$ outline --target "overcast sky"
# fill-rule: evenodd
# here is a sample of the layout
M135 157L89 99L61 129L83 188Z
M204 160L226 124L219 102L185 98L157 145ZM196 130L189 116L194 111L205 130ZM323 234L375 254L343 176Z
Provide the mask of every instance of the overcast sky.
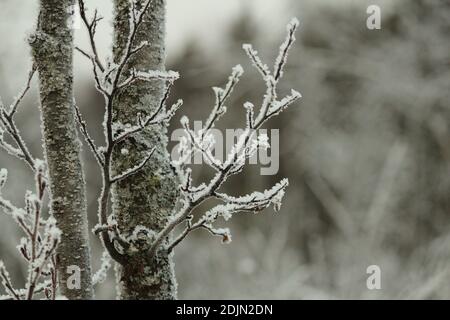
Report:
M235 18L242 9L248 7L252 9L256 21L262 21L262 28L269 28L275 24L281 24L280 21L290 19L277 19L283 15L286 0L179 0L168 0L167 30L168 34L168 56L176 55L186 42L194 38L198 38L205 44L210 44L215 47L214 41L220 42L224 27ZM0 0L0 82L7 95L20 85L25 78L27 67L30 63L28 46L25 40L28 34L33 30L38 8L38 1L32 0ZM100 50L103 54L109 52L112 31L110 24L112 13L112 0L86 0L87 7L93 10L96 6L105 18L98 28L98 38ZM87 49L88 45L85 29L76 30L76 43ZM81 61L81 57L76 57L75 63L77 71L88 72L87 66Z
M258 23L261 33L268 37L280 34L273 30L279 31L292 18L288 6L289 0L167 0L168 5L167 12L168 54L169 58L175 56L186 43L194 38L199 39L202 44L216 50L224 35L224 28L245 9L251 9L253 22ZM38 9L38 0L0 0L0 83L3 96L7 96L21 87L26 77L26 73L30 63L29 48L25 40L28 34L33 31ZM98 8L104 19L99 26L97 40L101 54L105 55L110 52L111 34L112 0L85 0L92 14L93 8ZM344 5L359 0L303 0L299 3L305 8L310 7ZM75 70L81 78L91 70L89 65L78 53L75 57ZM86 32L82 27L75 34L76 44L89 49ZM302 25L304 17L299 17Z

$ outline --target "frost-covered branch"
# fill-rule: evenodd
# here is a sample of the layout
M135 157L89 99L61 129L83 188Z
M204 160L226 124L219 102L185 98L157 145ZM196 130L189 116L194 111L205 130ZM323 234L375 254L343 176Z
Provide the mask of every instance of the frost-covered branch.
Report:
M36 293L44 293L47 299L56 299L57 275L55 251L60 239L60 234L52 217L45 220L42 216L42 204L46 188L45 165L41 160L33 158L19 132L14 117L21 102L31 87L31 82L36 71L36 67L34 63L28 75L25 87L7 110L0 101L0 145L10 154L24 160L35 173L35 193L28 191L25 197L25 208L17 207L2 197L2 190L7 181L8 173L6 169L0 169L0 207L5 213L9 214L20 227L26 236L21 241L17 248L28 264L28 276L25 289L14 289L4 264L0 260L0 278L8 294L7 298L18 299L33 299ZM8 134L17 146L12 146L4 140L4 134ZM50 278L40 282L41 277Z
M13 286L10 278L9 273L6 269L6 268L1 260L0 263L0 276L1 282L6 291L12 298L16 300L20 300L20 296L19 294Z
M264 193L256 192L246 196L236 198L222 193L215 193L214 196L226 203L218 205L208 211L196 222L192 224L192 218L187 219L187 226L177 238L168 246L168 250L172 251L174 247L182 241L190 232L200 228L204 228L214 235L222 237L223 244L231 242L231 235L228 228L214 228L213 223L221 216L226 222L232 217L233 213L244 212L257 213L273 204L275 212L279 210L281 205L281 201L284 195L284 190L288 185L287 179L284 179L270 190L266 190Z
M76 108L77 116L81 131L95 156L101 168L102 174L102 190L98 200L99 205L98 209L99 221L100 225L108 225L108 206L112 185L139 172L148 162L153 154L153 149L144 156L142 162L133 167L127 169L121 174L114 176L111 175L111 167L113 152L118 143L139 132L151 125L157 124L165 121L169 121L177 109L181 106L182 102L180 101L169 108L166 108L166 103L171 84L170 81L166 93L161 101L160 106L156 112L146 118L138 117L138 124L134 126L128 126L118 123L114 123L112 117L112 107L116 90L111 91L112 95L105 95L106 105L106 111L104 124L104 132L106 145L101 147L96 146L93 140L88 133L86 124L83 120L80 111ZM123 259L122 254L115 249L113 238L118 239L117 235L113 234L107 230L100 231L102 240L108 252L113 259L119 262ZM115 233L119 232L115 229Z
M93 280L92 278L93 285L96 285L102 283L106 280L107 276L107 272L108 272L112 265L111 258L106 250L105 252L104 250L101 261L102 262L100 267L98 271L93 275Z
M102 166L104 165L104 161L103 157L95 144L94 140L91 138L88 132L86 123L83 119L80 111L77 105L75 103L74 106L77 118L78 123L80 127L80 130L94 155L99 164Z
M275 81L280 80L283 75L283 70L285 65L286 65L288 53L296 39L295 37L295 33L299 25L299 21L295 18L287 25L287 30L288 34L284 42L280 48L279 54L275 62L274 71L273 73Z
M148 42L142 42L136 46L135 41L138 31L144 19L144 15L147 14L151 4L152 4L153 0L148 0L143 3L139 10L136 6L135 0L130 0L129 27L130 29L125 47L123 51L122 57L117 65L117 70L114 78L112 82L114 87L117 87L118 82L120 81L124 70L130 58L138 52L143 48L148 45Z
M179 73L172 71L165 72L159 71L152 71L154 70L143 72L145 71L140 71L133 68L130 72L130 75L123 81L118 85L118 89L122 89L127 87L139 80L144 81L151 81L160 80L172 83L179 78Z
M96 13L90 22L86 17L86 8L83 1L79 2L82 18L87 29L91 43L92 55L81 49L77 50L91 60L97 90L103 94L105 100L104 135L106 142L104 146L96 146L88 132L86 123L82 119L81 112L76 108L77 116L80 128L91 150L94 154L101 168L102 174L102 189L98 201L98 212L100 228L95 229L100 235L107 251L114 260L120 262L124 259L122 253L118 251L114 243L119 242L123 239L117 228L109 225L111 218L108 207L112 186L116 183L133 175L142 170L151 158L153 151L148 152L140 163L133 167L126 169L121 173L112 177L111 170L113 153L118 144L135 134L144 131L147 127L169 121L182 104L181 100L170 107L165 106L174 81L179 77L178 73L171 71L138 70L126 67L133 56L148 45L146 41L136 44L136 34L153 0L143 2L138 10L134 1L130 0L129 25L130 31L125 45L121 52L121 56L116 63L109 62L104 68L98 56L95 41L95 28L99 20ZM118 123L113 120L114 103L120 91L132 85L138 81L163 81L166 85L166 89L158 109L150 115L139 115L134 125ZM127 150L119 154L126 155Z
M57 246L60 242L61 232L56 226L56 220L51 216L45 220L43 216L43 200L46 183L44 177L44 164L40 161L36 161L35 176L35 193L28 191L25 197L25 208L18 208L13 205L2 197L1 189L6 185L7 173L6 169L0 169L0 203L5 212L10 214L14 219L22 228L25 234L17 247L22 256L28 264L28 275L25 289L14 289L4 264L0 260L0 276L3 285L11 298L18 300L25 299L30 300L34 298L37 293L44 292L47 299L55 299L57 287L57 266L55 254Z
M264 77L268 76L270 73L269 67L261 61L256 50L254 50L252 45L250 44L243 44L243 48L245 52L246 52L253 64L261 74Z
M278 85L283 75L283 69L286 63L288 52L295 40L295 32L298 26L298 19L292 19L287 28L287 36L281 47L272 72L262 61L252 46L247 44L243 46L251 61L262 76L266 86L266 92L262 103L256 116L254 106L250 101L243 104L246 111L246 127L223 163L213 156L211 151L214 146L214 140L209 131L226 111L225 102L232 92L244 72L240 65L234 67L227 83L224 88L213 88L216 100L211 113L203 127L197 133L190 129L188 117L183 117L181 123L186 133L179 146L180 159L173 162L173 166L181 181L182 203L181 209L174 213L173 217L156 237L150 248L150 254L154 255L166 237L179 225L184 222L188 225L167 248L170 251L186 237L191 231L202 228L207 230L214 235L221 236L224 242L229 242L231 237L228 229L216 228L212 225L220 217L228 220L235 212L259 212L271 205L278 211L288 183L287 179L282 180L271 189L264 192L255 192L249 195L241 197L234 197L218 192L220 188L230 176L237 174L243 169L246 160L256 153L261 148L269 148L268 137L263 135L255 137L255 132L260 128L272 117L280 113L302 96L294 90L284 98L278 99ZM201 153L207 164L213 168L216 172L215 176L207 183L203 183L196 187L192 186L191 170L184 165L185 160L196 152ZM223 202L205 213L201 218L193 223L193 212L201 204L210 198L216 198Z
M0 147L4 149L9 154L25 161L30 168L34 169L34 159L24 141L15 122L14 117L21 102L28 92L31 86L31 82L36 71L36 66L33 64L27 78L26 84L24 88L7 110L0 99ZM5 141L5 134L8 134L15 144L14 146Z
M36 66L37 65L33 64L27 78L26 84L24 88L17 98L15 100L12 105L11 104L10 110L8 115L11 117L16 113L18 107L27 93L31 87L31 82L33 78L36 71Z
M80 13L81 18L88 32L91 48L93 55L93 61L96 66L103 72L105 68L104 68L103 64L100 59L99 56L95 40L96 29L99 21L100 21L104 18L98 16L98 11L95 9L94 14L91 20L88 19L87 14L87 10L85 6L84 0L78 0L79 7ZM88 57L91 58L89 54Z
M212 152L215 142L211 132L217 121L227 112L226 103L240 79L244 71L240 65L235 66L224 88L214 87L215 102L204 126L197 133L191 129L187 118L183 116L181 123L187 135L180 142L180 160L173 162L173 167L181 182L181 209L177 210L164 228L157 234L152 234L152 241L149 250L151 255L155 254L165 238L181 223L186 222L187 226L181 233L168 247L169 251L184 239L191 231L202 228L229 241L231 237L228 229L217 228L213 225L220 216L227 220L234 212L259 212L271 205L278 211L288 181L283 180L271 189L264 192L255 192L245 197L232 197L218 191L229 177L241 172L247 159L254 155L258 150L269 146L267 136L255 134L270 118L280 113L302 96L295 90L283 98L278 98L278 84L282 77L288 53L294 42L298 21L294 18L287 27L288 34L280 49L272 70L260 59L256 50L250 45L243 45L244 50L261 75L266 85L266 92L258 111L252 102L246 102L244 106L246 113L246 127L224 162L217 159ZM108 213L108 204L112 185L140 171L150 159L152 152L148 153L139 164L115 176L110 174L113 151L119 143L150 126L167 122L181 105L181 100L168 109L166 105L172 84L178 77L178 73L170 72L137 70L126 66L132 56L148 45L146 41L135 44L136 35L145 13L152 1L144 1L138 10L134 0L130 0L129 27L129 34L117 63L109 63L103 70L95 58L95 42L90 29L92 22L85 21L92 43L93 55L81 52L92 61L97 88L105 97L105 118L104 122L105 146L97 147L87 132L87 128L78 109L77 113L82 133L101 166L103 178L103 186L99 200L99 223L94 232L100 234L109 255L118 262L124 259L124 253L117 249L117 244L121 244L122 248L130 246L130 240L120 234L112 216ZM166 83L166 90L158 108L150 115L139 114L134 125L113 122L113 113L115 97L123 89L133 85L137 81L162 81ZM215 170L216 174L209 182L194 186L191 177L191 169L184 166L184 161L195 153L201 153L207 164ZM197 221L193 221L194 209L211 197L223 202L201 216ZM128 149L118 154L127 155ZM84 4L80 5L85 13Z

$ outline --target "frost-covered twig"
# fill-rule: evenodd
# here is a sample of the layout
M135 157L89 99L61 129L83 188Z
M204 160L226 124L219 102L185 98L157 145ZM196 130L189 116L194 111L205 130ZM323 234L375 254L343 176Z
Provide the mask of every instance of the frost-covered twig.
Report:
M19 131L15 122L14 117L21 102L28 92L31 86L31 82L36 71L36 66L33 64L29 73L25 87L15 100L7 110L0 99L0 146L11 155L23 160L27 163L30 168L35 169L34 159L24 141ZM6 142L4 135L6 132L12 139L16 145L15 147Z
M38 281L44 271L43 268L36 268L35 263L38 258L36 251L41 247L42 241L39 229L47 223L41 218L41 211L42 201L46 187L46 180L44 172L44 163L40 160L33 158L20 134L14 119L16 113L21 102L31 87L31 82L36 71L36 65L33 64L28 76L25 87L9 108L8 112L0 101L0 141L0 145L10 154L24 160L35 173L36 187L36 195L27 192L25 209L19 208L15 206L9 201L3 198L1 192L7 180L7 170L2 168L0 171L0 208L12 216L15 221L21 228L27 237L22 239L21 245L18 246L19 251L26 260L29 265L29 272L27 288L16 292L13 291L11 283L7 281L7 272L3 266L2 274L4 286L14 299L32 299L39 285ZM48 268L51 277L49 290L46 286L44 290L50 294L46 296L50 299L56 295L57 280L56 261L53 248L50 253L49 257L52 261L52 267ZM16 147L12 146L4 140L4 133L8 133L16 145ZM45 264L48 259L44 259Z
M36 71L36 66L37 65L33 64L27 78L26 84L24 88L17 98L15 100L11 106L8 114L11 118L16 112L18 107L23 99L24 98L31 87L31 82L33 78Z
M159 80L167 82L172 83L179 78L179 73L172 71L165 72L159 71L149 71L145 72L143 71L139 71L135 69L131 69L130 74L125 80L118 84L118 89L122 89L127 87L139 80L144 81L152 81ZM169 90L170 92L170 87Z
M53 299L53 294L49 289L54 287L53 282L56 286L57 282L58 281L53 281L53 279L49 279L39 283L36 287L34 291L34 295L44 293L48 300L55 300L56 298L56 290L53 292L55 292L55 296ZM16 289L16 292L21 300L25 299L27 292L25 289ZM0 300L11 300L15 299L14 296L10 295L2 295L4 296L0 296ZM55 258L52 259L55 260Z
M2 261L0 261L0 279L2 284L6 290L8 294L9 294L16 300L20 300L20 296L19 294L13 286L8 272Z
M26 205L24 209L18 208L13 205L1 197L1 188L5 185L7 178L7 173L5 169L0 169L0 202L1 206L6 212L11 214L15 220L22 228L26 236L22 238L20 243L17 248L28 264L28 275L25 289L21 290L14 290L7 272L2 263L0 263L0 275L3 280L2 282L5 288L14 299L25 299L32 300L37 292L44 292L47 299L55 299L57 286L57 268L55 255L55 251L59 243L61 234L59 229L57 228L55 219L51 216L45 220L42 215L44 191L46 187L46 183L44 178L45 172L44 164L40 161L36 161L35 176L35 193L28 191L25 198ZM40 282L41 277L50 277L51 280Z
M148 45L147 41L136 46L135 45L135 41L137 33L143 21L144 16L148 11L153 0L148 0L143 3L141 8L139 11L136 7L135 0L130 0L131 5L130 10L129 19L130 17L129 25L130 29L129 33L125 47L123 51L122 57L117 65L117 71L115 76L112 82L114 87L117 87L120 80L123 74L124 69L131 57L141 50L143 48Z
M266 84L266 92L262 104L256 117L253 103L245 103L247 126L223 163L213 157L211 152L214 142L209 132L215 123L226 111L224 104L238 82L243 72L241 65L234 67L225 88L214 88L216 102L206 123L198 132L192 131L189 126L189 120L184 116L181 121L187 138L181 140L180 145L181 160L173 162L174 169L182 182L181 190L182 194L182 208L174 213L173 217L156 237L150 248L150 254L154 255L166 237L181 223L186 222L187 226L166 249L170 251L178 244L192 231L200 228L204 228L213 234L221 236L226 243L230 240L229 229L215 228L213 224L219 216L227 220L236 212L259 212L273 204L276 212L278 211L288 183L286 178L272 188L262 193L258 192L242 197L234 197L217 192L229 176L239 173L245 165L245 161L261 148L268 148L268 136L260 136L255 138L255 132L272 117L277 115L302 96L295 90L279 101L277 94L277 86L282 76L288 53L295 40L295 32L298 26L298 19L292 19L287 28L287 38L280 47L280 51L274 65L272 74L269 69L261 60L251 45L243 45L244 49L249 56L253 64L258 70ZM195 152L200 152L207 161L205 162L217 171L215 175L207 184L203 183L197 187L192 187L191 169L184 166L183 160L190 156ZM200 204L211 198L216 198L224 202L205 213L197 222L193 222L193 212Z
M285 65L286 65L288 53L296 39L295 37L295 33L299 25L299 22L297 18L293 18L289 24L288 23L287 30L288 34L284 42L280 48L279 54L275 62L274 71L273 73L275 81L278 81L283 75L283 70Z
M75 103L74 106L77 118L78 123L80 127L80 131L81 131L90 148L99 164L103 166L104 165L104 161L103 157L96 146L94 141L90 136L88 132L86 123L83 119L80 111L77 105Z
M104 282L106 279L108 270L112 267L111 258L106 250L105 252L104 250L101 261L102 262L100 267L98 271L93 275L93 280L92 278L93 285L99 284Z
M105 69L99 57L98 51L96 45L95 38L96 30L99 20L100 22L103 18L98 16L98 11L95 9L93 18L89 21L87 17L86 9L85 4L83 0L78 0L80 13L81 18L88 32L89 38L90 43L93 54L93 61L96 66L103 72Z
M261 74L264 78L270 74L269 67L261 61L257 51L252 48L254 47L250 44L243 44L243 48L245 52L246 52L253 64Z

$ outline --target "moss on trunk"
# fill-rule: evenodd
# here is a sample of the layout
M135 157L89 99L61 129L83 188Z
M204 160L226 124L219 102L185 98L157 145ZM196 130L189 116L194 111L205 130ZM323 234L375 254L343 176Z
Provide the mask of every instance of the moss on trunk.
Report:
M157 233L167 223L178 196L178 184L171 170L169 154L167 150L167 128L161 125L151 127L129 139L116 148L113 159L113 174L119 173L139 163L150 148L157 147L152 158L143 170L115 185L113 191L113 211L122 234L131 234L137 225L142 225ZM129 255L127 262L119 268L119 276L120 298L125 299L176 299L176 285L172 257L162 250L154 257L148 255L148 243L143 243L139 250ZM154 0L145 16L136 36L135 45L147 40L150 44L133 57L127 67L144 71L165 69L165 0ZM135 125L138 113L149 115L157 109L164 94L164 83L160 81L147 82L139 80L131 86L121 91L114 102L114 122ZM114 60L118 61L125 47L129 31L129 0L115 0L114 39ZM141 0L137 2L137 9L146 1ZM125 148L128 152L120 153Z

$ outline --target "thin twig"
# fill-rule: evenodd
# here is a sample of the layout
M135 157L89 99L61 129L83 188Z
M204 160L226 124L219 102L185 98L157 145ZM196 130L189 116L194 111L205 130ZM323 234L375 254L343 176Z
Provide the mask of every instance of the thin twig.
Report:
M98 150L95 144L93 139L90 136L88 132L86 123L83 119L80 111L77 105L75 104L74 103L75 113L76 111L77 120L81 130L80 130L94 155L99 164L102 166L104 165L104 160L102 156Z
M82 20L85 25L88 32L89 36L90 43L94 58L95 63L101 71L103 73L105 69L99 57L98 51L96 45L95 38L96 28L99 21L102 20L102 17L97 17L97 10L95 10L94 15L90 23L89 21L86 14L86 10L85 5L83 0L79 0L78 3L79 3L80 15Z

